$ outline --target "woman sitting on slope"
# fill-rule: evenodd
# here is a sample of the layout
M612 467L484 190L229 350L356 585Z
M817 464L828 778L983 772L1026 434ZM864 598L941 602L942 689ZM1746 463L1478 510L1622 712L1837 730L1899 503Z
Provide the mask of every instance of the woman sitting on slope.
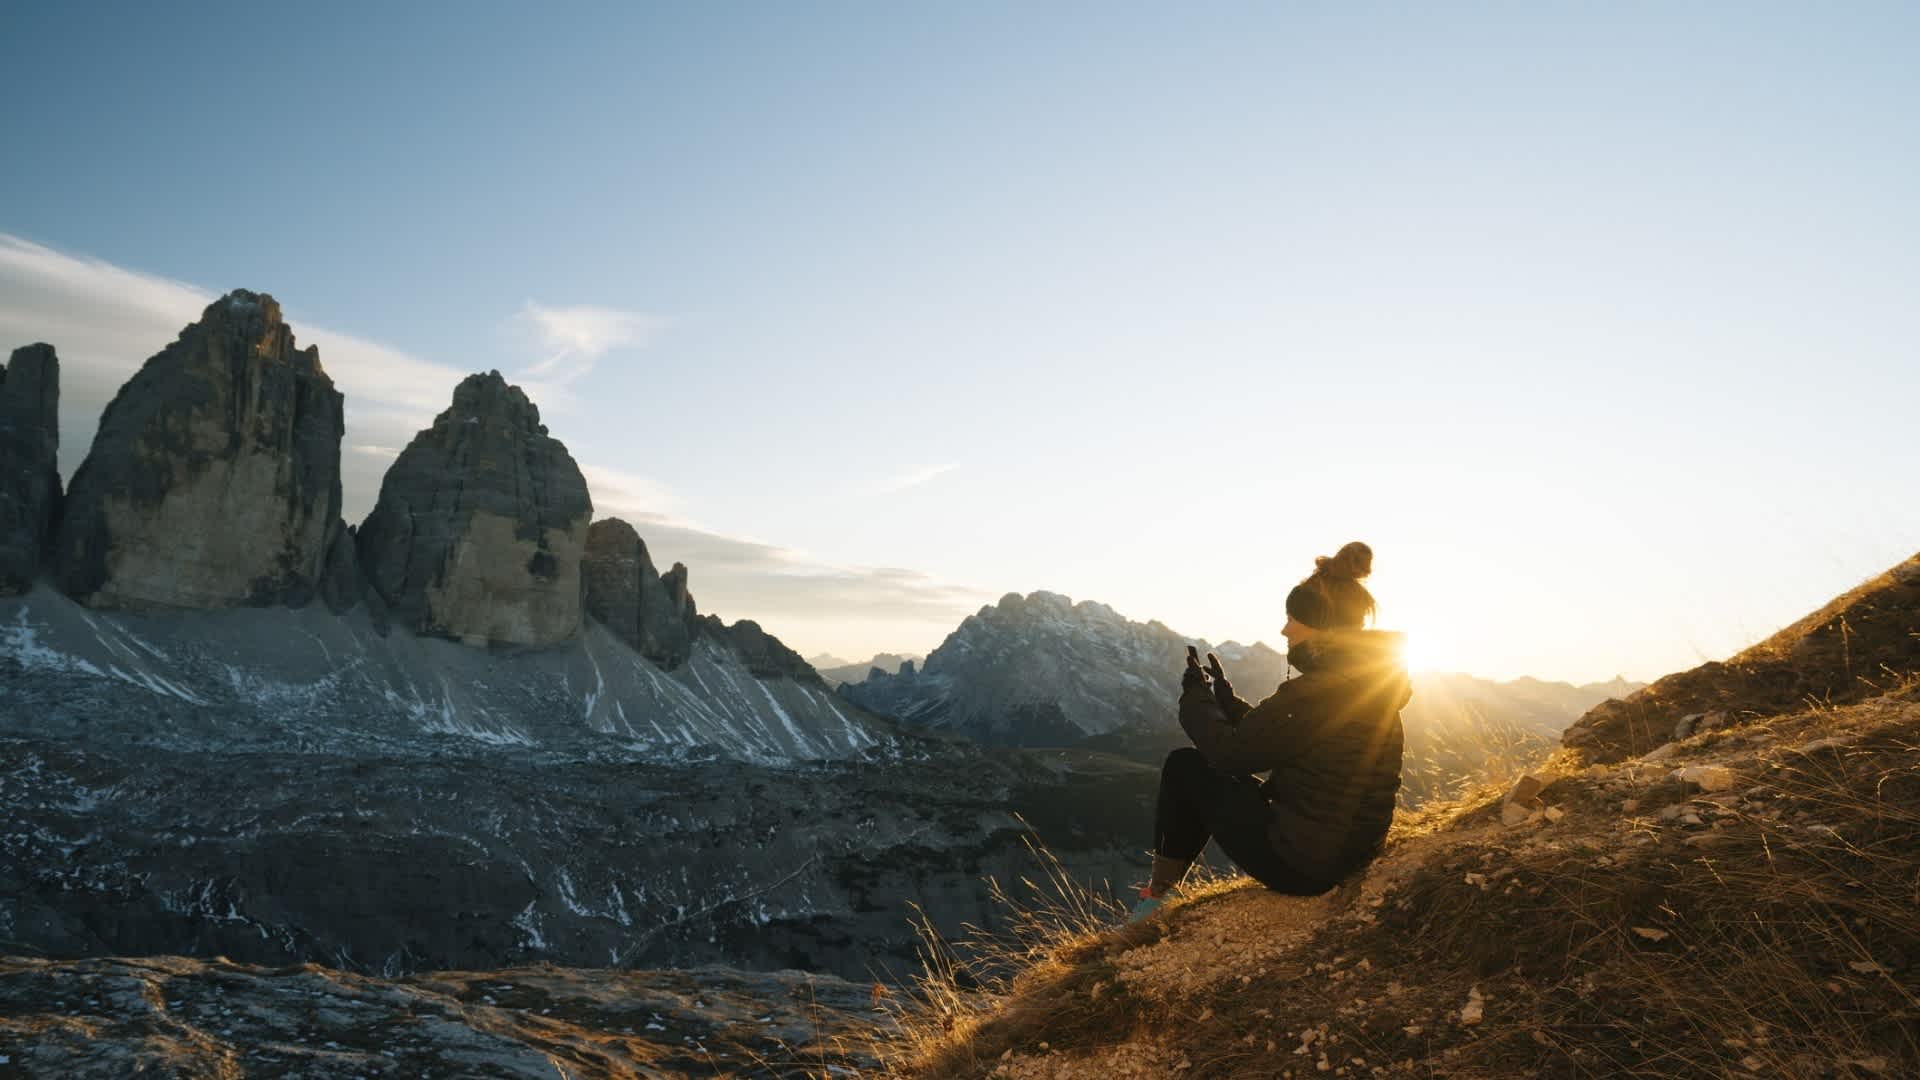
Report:
M1332 557L1318 557L1315 571L1290 592L1285 602L1289 665L1301 672L1256 706L1236 696L1217 657L1210 654L1204 670L1190 648L1179 706L1179 720L1194 745L1168 754L1158 794L1152 876L1133 912L1136 920L1150 913L1185 874L1210 837L1247 874L1279 892L1305 896L1324 893L1378 855L1391 822L1400 781L1403 733L1399 713L1411 697L1398 634L1361 629L1376 605L1361 580L1371 572L1372 552L1366 544L1353 541Z

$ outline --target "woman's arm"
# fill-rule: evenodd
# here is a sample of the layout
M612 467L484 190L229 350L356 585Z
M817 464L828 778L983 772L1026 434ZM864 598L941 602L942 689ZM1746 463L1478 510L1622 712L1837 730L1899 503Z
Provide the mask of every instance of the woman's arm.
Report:
M1218 696L1211 685L1195 681L1188 682L1179 700L1179 721L1196 748L1216 768L1229 773L1246 774L1270 770L1296 757L1302 726L1295 715L1309 706L1314 690L1314 678L1306 675L1283 684L1277 692L1257 705L1249 705L1230 692Z

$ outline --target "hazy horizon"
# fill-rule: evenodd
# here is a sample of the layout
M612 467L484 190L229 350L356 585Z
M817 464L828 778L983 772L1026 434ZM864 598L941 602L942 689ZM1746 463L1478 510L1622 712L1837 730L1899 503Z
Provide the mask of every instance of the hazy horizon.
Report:
M469 372L496 368L527 389L588 476L597 515L627 517L662 562L686 561L701 610L759 622L801 654L929 653L964 616L1008 592L1054 591L1209 639L1278 642L1285 589L1347 539L1374 545L1382 626L1412 631L1423 666L1498 678L1643 681L1735 652L1920 549L1911 413L1920 387L1920 68L1920 10L1906 5L1542 8L1474 4L1405 11L1270 5L731 9L595 4L566 9L350 5L266 14L236 5L11 10L5 52L21 94L0 117L13 168L0 178L0 350L49 340L63 358L62 469L70 477L112 392L214 297L236 287L273 293L347 397L346 520L365 517L387 463Z

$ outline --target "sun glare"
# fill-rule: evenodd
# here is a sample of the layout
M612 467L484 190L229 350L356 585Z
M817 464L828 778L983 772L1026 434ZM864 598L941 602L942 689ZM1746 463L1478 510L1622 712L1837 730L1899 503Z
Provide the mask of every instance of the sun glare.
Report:
M1436 670L1444 659L1435 647L1434 639L1413 629L1406 629L1402 631L1405 635L1403 647L1403 659L1409 672L1428 672Z

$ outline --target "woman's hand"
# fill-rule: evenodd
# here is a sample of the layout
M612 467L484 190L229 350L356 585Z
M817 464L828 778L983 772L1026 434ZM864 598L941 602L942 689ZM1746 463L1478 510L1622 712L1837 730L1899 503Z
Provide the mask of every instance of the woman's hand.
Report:
M1205 670L1201 667L1197 652L1191 645L1187 650L1185 668L1182 675L1182 686L1183 690L1199 685L1205 685L1209 679ZM1212 653L1208 656L1212 660Z
M1211 678L1211 687L1216 698L1224 709L1229 708L1236 696L1232 686L1217 655L1210 652L1207 658L1208 662L1205 670Z

